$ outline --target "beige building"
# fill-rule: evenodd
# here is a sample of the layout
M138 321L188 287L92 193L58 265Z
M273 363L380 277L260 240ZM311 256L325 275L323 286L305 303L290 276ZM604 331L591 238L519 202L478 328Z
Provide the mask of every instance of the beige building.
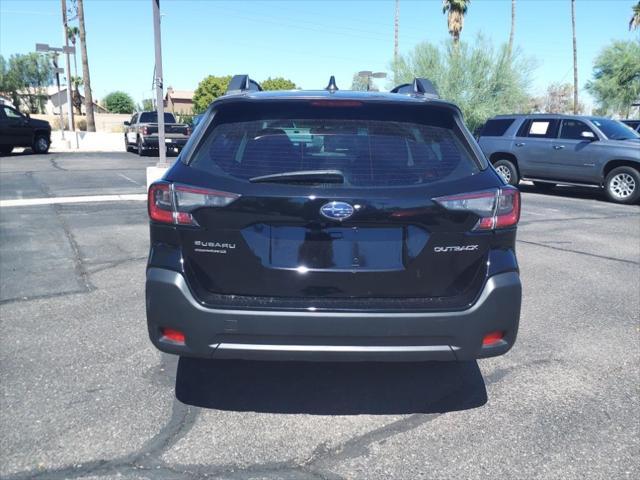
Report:
M165 106L166 110L175 114L193 114L193 91L183 90L174 90L173 87L168 87L165 97Z

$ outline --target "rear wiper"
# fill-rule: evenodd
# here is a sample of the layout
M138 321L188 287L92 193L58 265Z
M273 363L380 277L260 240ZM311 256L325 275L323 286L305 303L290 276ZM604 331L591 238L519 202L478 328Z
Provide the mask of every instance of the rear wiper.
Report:
M249 179L250 182L255 183L265 182L282 183L345 183L345 175L339 170L303 170L301 171L293 171L254 177Z

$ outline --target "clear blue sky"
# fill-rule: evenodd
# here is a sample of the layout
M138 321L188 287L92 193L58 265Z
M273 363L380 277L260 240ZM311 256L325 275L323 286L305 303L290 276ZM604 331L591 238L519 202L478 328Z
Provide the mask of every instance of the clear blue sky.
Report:
M269 76L285 76L304 88L324 87L330 74L335 74L340 87L349 88L353 73L360 70L387 70L393 54L394 0L252 1L213 1L161 0L165 85L180 89L194 89L205 75L249 73L259 81ZM154 55L151 0L85 0L88 49L94 95L100 98L115 89L127 91L138 101L151 96ZM550 82L572 82L572 60L570 0L517 0L516 46L538 62L531 93L540 94ZM62 41L60 0L0 0L0 55L31 52L36 42L60 45ZM628 25L634 0L576 0L580 89L591 76L593 59L610 40L638 38L638 33L629 33ZM441 42L448 37L445 17L442 13L440 0L400 0L400 51L405 54L421 41ZM497 43L507 41L510 27L510 0L473 0L465 21L462 40L472 40L479 31Z

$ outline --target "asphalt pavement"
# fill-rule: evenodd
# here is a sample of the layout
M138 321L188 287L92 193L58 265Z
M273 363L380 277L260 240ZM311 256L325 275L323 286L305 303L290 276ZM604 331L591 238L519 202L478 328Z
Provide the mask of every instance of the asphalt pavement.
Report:
M463 363L296 363L182 360L155 351L147 337L144 307L144 275L148 236L145 202L137 201L0 206L0 477L8 480L31 479L475 479L486 478L597 479L640 478L640 207L609 204L598 191L563 187L547 195L523 185L523 214L518 236L518 252L524 289L520 334L514 349L503 357ZM0 201L87 195L145 194L145 168L157 159L123 153L16 155L0 158Z

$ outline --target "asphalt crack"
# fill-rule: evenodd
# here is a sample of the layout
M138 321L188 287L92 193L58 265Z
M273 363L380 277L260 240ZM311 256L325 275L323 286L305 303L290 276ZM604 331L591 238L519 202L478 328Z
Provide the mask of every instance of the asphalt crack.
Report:
M529 241L518 239L517 242L532 245L548 248L554 250L572 253L610 261L614 261L634 265L640 265L640 262L636 261L601 255L591 253L578 250L571 249L537 242Z

